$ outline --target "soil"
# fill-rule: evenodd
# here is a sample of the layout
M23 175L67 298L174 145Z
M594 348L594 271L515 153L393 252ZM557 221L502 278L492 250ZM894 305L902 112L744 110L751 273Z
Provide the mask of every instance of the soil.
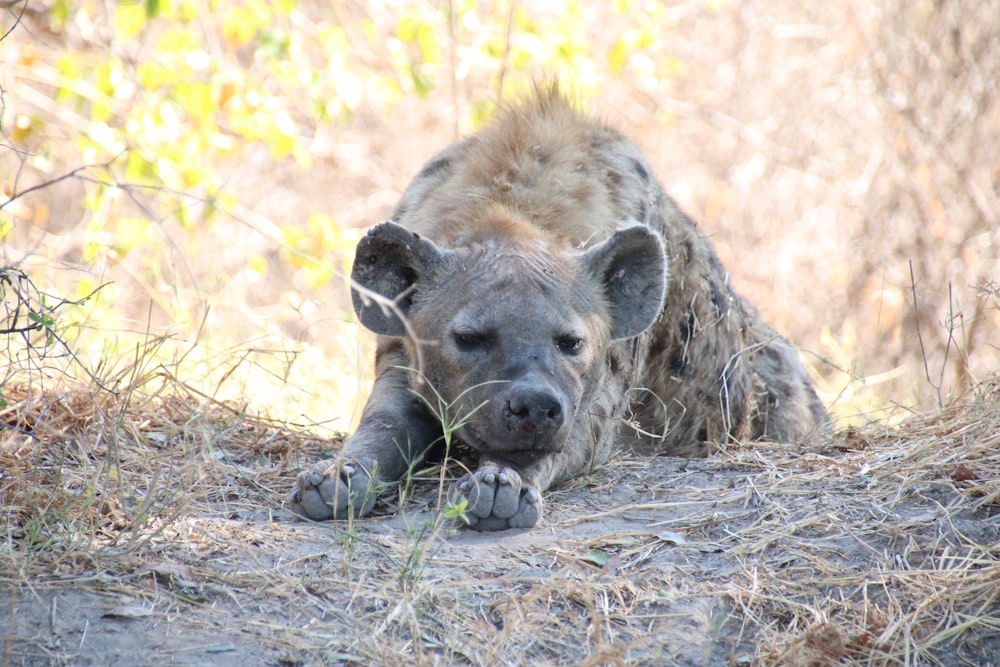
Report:
M7 618L2 665L591 664L749 665L754 664L839 664L892 622L893 608L914 609L891 569L919 574L929 559L970 557L970 546L1000 543L1000 522L992 505L976 509L950 479L898 487L894 505L883 506L863 472L830 452L805 456L783 475L767 464L726 459L619 458L587 479L548 494L544 522L533 530L483 533L462 529L436 512L438 482L426 478L378 505L375 517L350 524L298 522L281 511L221 499L213 513L181 515L161 537L120 560L117 573L81 565L78 574L3 585L0 618ZM915 657L911 664L990 665L1000 653L996 594L984 599L990 620ZM867 605L867 639L851 622L838 625L837 614ZM845 468L842 475L809 476L816 464ZM781 634L803 639L782 655Z

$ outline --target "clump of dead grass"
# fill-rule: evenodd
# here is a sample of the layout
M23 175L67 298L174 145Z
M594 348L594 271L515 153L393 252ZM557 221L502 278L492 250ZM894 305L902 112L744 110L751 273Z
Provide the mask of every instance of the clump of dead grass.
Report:
M972 396L938 411L917 415L895 427L873 425L843 433L843 439L803 454L752 449L731 452L732 461L760 467L768 483L759 485L753 502L772 506L775 514L739 533L738 554L745 570L727 593L742 614L744 627L758 637L758 656L767 664L798 665L857 664L933 664L944 647L955 650L972 630L996 637L1000 631L1000 530L997 523L1000 507L1000 377L981 384ZM868 553L864 562L845 562L844 553ZM787 494L796 494L811 502L787 502Z
M249 415L244 406L210 399L168 375L161 375L158 388L152 393L127 389L116 394L90 385L73 385L43 392L30 384L11 383L4 387L8 405L0 411L3 436L0 440L0 502L6 534L0 551L5 573L19 572L23 576L72 572L76 561L91 563L126 556L170 526L178 518L253 494L255 507L279 508L289 465L294 455L316 447L318 440L306 431L272 421L262 415Z

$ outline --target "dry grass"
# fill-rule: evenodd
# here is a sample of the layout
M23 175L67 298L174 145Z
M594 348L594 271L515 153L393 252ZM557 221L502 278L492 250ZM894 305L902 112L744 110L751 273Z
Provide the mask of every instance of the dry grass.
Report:
M1000 554L997 516L1000 493L1000 377L984 384L969 399L893 427L871 425L810 446L747 445L702 461L621 457L588 478L551 493L545 525L522 534L483 535L457 530L437 511L439 474L429 470L380 503L375 518L346 525L296 523L279 508L301 461L330 446L299 426L276 423L239 406L209 400L164 373L116 396L81 385L50 391L9 384L0 449L0 485L5 527L0 549L0 614L8 621L2 664L100 664L107 660L276 664L573 664L988 665L1000 647Z
M1000 478L1000 383L996 379L982 386L975 398L943 410L917 416L895 429L868 428L847 433L835 450L806 453L789 461L757 449L735 453L733 459L743 465L760 464L763 484L755 490L754 502L769 508L767 520L739 533L739 556L744 568L744 582L733 596L747 623L755 626L760 654L769 664L960 664L967 632L974 629L996 638L1000 630L1000 547L997 521ZM987 664L996 654L973 643L964 648L969 664Z

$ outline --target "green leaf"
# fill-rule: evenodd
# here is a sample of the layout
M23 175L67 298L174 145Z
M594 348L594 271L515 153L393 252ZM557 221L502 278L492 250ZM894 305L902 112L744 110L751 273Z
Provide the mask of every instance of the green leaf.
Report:
M450 502L444 507L443 514L446 518L454 520L459 520L468 525L471 523L466 514L468 503L467 499L463 498L457 502Z
M596 549L594 549L581 556L581 560L587 561L603 567L614 555L604 551Z
M287 58L292 42L292 40L289 34L283 30L276 28L262 30L260 37L260 53L266 57L275 60Z
M186 26L176 26L170 28L163 33L157 43L157 49L167 54L172 54L184 57L201 46L197 35ZM175 78L179 78L179 73L174 73Z
M628 42L624 37L619 37L612 45L607 54L607 62L609 70L613 73L617 74L621 74L630 52L630 48Z
M148 14L145 5L137 3L116 3L113 21L113 25L116 37L121 40L128 40L133 38L145 28Z
M687 544L686 539L678 533L670 531L665 531L657 534L657 536L662 541L676 545L683 545Z
M260 26L257 16L253 10L246 7L236 6L228 9L223 16L222 27L224 38L231 48L237 48L246 44L256 36Z
M70 10L69 3L65 0L57 0L49 10L49 27L55 34L63 31L70 15Z
M173 97L187 113L191 119L203 126L211 124L215 109L212 85L205 83L181 82L175 86Z
M49 315L42 315L32 311L28 313L28 318L39 325L36 329L40 330L43 328L50 328L55 325L55 320Z

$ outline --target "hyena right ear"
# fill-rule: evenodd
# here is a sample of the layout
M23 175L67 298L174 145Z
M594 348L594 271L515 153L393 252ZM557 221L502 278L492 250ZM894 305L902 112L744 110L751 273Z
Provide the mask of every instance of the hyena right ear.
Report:
M662 310L668 275L667 261L661 238L644 226L636 225L616 231L609 239L585 252L582 257L582 266L602 286L610 308L612 321L611 334L612 339L624 339L639 335L654 322Z
M381 223L372 228L358 244L352 272L352 299L355 311L363 325L376 333L391 336L402 336L406 331L403 320L411 308L415 291L420 281L428 279L444 261L444 254L435 244L391 221Z

